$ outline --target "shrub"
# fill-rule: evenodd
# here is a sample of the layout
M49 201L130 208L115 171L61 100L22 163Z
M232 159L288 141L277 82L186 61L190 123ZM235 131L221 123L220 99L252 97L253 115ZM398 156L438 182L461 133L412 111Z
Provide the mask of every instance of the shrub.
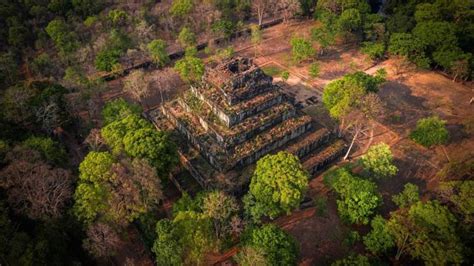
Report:
M422 145L426 147L430 147L434 145L440 145L446 143L449 137L449 134L445 126L446 122L445 120L442 120L438 117L434 116L432 117L424 118L419 120L415 129L410 135L410 138L417 143Z
M362 53L366 54L367 55L373 60L378 60L383 58L385 53L385 45L382 43L378 43L367 42L363 43Z
M406 185L405 183L404 189L401 193L392 196L392 200L395 204L401 208L409 207L411 205L419 201L419 189L417 185L411 183L407 183Z
M316 78L319 75L320 71L320 67L319 63L315 62L313 63L309 66L309 74L312 78Z

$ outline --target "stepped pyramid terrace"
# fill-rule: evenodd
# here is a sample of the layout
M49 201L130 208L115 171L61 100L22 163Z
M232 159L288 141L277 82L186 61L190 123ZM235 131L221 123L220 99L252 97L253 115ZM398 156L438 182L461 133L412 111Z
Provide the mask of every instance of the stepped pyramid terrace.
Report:
M267 75L248 58L235 57L216 64L207 66L206 72L201 83L192 85L180 98L163 104L160 115L159 110L152 111L151 116L156 125L167 121L175 129L177 141L180 146L181 161L200 185L206 188L226 188L231 190L246 184L251 173L252 166L258 159L267 154L285 150L299 157L307 170L313 175L343 154L346 148L344 141L337 138L325 128L320 125L309 116L296 109L292 101L282 93L279 87L273 83L272 77Z

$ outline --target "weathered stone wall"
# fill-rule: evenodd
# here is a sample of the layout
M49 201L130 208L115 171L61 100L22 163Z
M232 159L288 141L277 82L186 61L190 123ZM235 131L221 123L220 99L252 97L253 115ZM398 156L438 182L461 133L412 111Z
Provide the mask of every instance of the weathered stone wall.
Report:
M226 135L215 127L210 123L199 115L195 114L198 118L201 126L208 131L208 133L212 135L218 143L231 151L233 147L239 144L246 142L260 133L279 124L284 121L295 116L297 110L293 109L288 110L288 111L281 113L275 118L267 121L261 124L257 127L252 127L237 134L233 135ZM179 99L179 103L187 113L193 113L193 111L183 100Z
M343 140L338 140L318 153L316 157L310 158L310 160L304 162L303 165L308 171L312 175L322 170L341 156L346 151L347 147Z
M211 165L220 171L224 170L222 166L221 160L219 160L212 154L207 146L199 141L194 135L186 126L186 125L182 123L170 112L165 109L167 108L162 108L163 113L175 126L177 130L187 138L190 143L196 147L199 151L208 161Z
M240 123L245 119L250 117L258 113L282 102L283 100L283 95L279 95L275 98L272 98L258 105L251 108L238 111L234 113L227 113L223 110L215 103L208 99L203 95L195 88L191 86L191 90L194 95L207 104L212 110L227 127L231 127Z
M281 147L290 141L302 135L310 129L311 129L312 125L311 123L307 123L296 128L291 131L291 134L288 134L281 138L273 140L273 141L268 143L259 149L248 155L236 161L232 167L243 167L250 164L254 163L260 158L270 152Z

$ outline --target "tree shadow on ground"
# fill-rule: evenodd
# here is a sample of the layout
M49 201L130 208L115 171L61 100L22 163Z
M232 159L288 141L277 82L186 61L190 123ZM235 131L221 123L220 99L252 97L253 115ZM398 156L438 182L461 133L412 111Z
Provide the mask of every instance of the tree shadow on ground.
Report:
M427 100L424 98L412 95L411 88L397 81L389 81L382 85L378 93L378 94L387 109L386 115L381 123L388 125L398 133L403 133L407 128L413 128L418 120L431 114L430 110L423 105Z

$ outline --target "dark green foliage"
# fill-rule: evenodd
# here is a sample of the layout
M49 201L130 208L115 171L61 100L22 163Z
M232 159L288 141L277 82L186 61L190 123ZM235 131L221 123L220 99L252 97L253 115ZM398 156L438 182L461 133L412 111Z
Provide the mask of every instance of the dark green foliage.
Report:
M97 53L95 60L95 66L97 70L106 71L111 71L119 65L119 60L126 50L132 46L132 42L130 38L125 34L119 30L113 29L111 32L107 41L107 45L102 50Z
M150 164L156 168L159 176L165 179L168 174L178 162L178 157L175 144L170 139L169 134L162 131L158 131L153 128L141 128L141 129L129 131L123 138L124 150L127 154L133 158L142 158L148 160Z
M391 54L403 56L407 58L413 62L419 67L424 68L429 68L431 61L427 56L425 52L425 47L423 43L416 38L410 33L394 33L390 38L388 50Z
M74 235L74 230L78 230L74 222L69 219L46 223L37 223L25 222L17 217L12 217L5 203L1 201L0 206L0 261L8 265L61 265L78 263L81 254L80 250L74 248L72 243Z
M331 266L369 266L371 265L369 260L368 257L358 254L359 255L352 254L354 255L350 255L344 259L338 260L332 263Z
M338 20L338 25L340 30L343 31L350 31L348 32L360 30L362 26L362 17L360 11L356 9L345 9L341 14Z
M383 253L387 251L391 248L395 246L393 238L389 232L387 228L385 219L379 215L377 215L372 219L371 224L372 229L367 235L363 237L364 244L368 250L375 254Z
M64 53L70 53L74 51L78 46L77 37L74 32L70 30L68 26L65 21L58 19L54 19L56 20L51 21L46 28L46 31L60 51Z
M360 242L360 234L356 231L349 231L346 236L344 240L343 239L343 243L349 247L354 246L359 240Z
M269 265L297 265L298 249L294 239L284 231L272 224L268 224L256 229L252 229L244 241L244 245L254 248L258 250L262 250Z
M121 56L122 52L120 50L116 49L107 49L100 51L97 55L95 61L95 66L97 70L106 71L112 71L113 67L117 65Z
M19 75L19 71L17 61L15 55L11 52L0 53L0 85L4 85L6 87L13 84L15 82L16 82Z
M365 54L366 54L373 60L378 60L383 58L385 53L385 44L383 43L377 43L369 42L365 42L364 44L363 42L363 47L361 51Z
M168 266L182 265L182 261L183 245L179 241L179 235L172 221L167 219L163 219L158 221L156 225L156 233L157 237L153 245L152 251L156 257L156 263L159 265L170 265Z
M453 214L444 206L436 201L429 201L425 203L419 201L413 205L408 209L402 209L392 214L387 224L388 230L393 237L398 247L397 259L404 253L408 253L411 257L422 260L427 264L460 264L462 260L462 246L458 236L456 234L456 225L457 221Z
M426 147L430 147L436 145L440 145L445 144L448 140L449 134L445 126L446 122L445 120L442 120L438 117L434 116L432 117L424 118L419 120L415 129L410 133L410 138L416 142Z
M219 20L212 25L212 31L220 36L224 37L225 38L230 38L231 34L236 30L236 26L232 21L228 20Z
M102 110L103 126L107 125L115 121L120 120L130 115L141 115L142 109L138 104L129 103L122 98L120 98L107 102Z
M303 15L307 16L311 16L313 14L316 4L317 0L299 0L301 8Z
M137 114L131 114L121 119L111 122L101 129L101 133L107 145L110 147L114 154L118 154L123 151L124 147L124 138L129 132L132 133L137 130L145 128L150 129L154 129L149 122L142 118Z
M50 138L40 137L36 137L32 136L25 140L22 144L30 149L38 151L46 161L52 164L57 165L65 165L67 161L67 155L63 147L61 147L58 143L54 141Z
M89 224L93 222L100 213L104 212L107 208L106 200L107 198L107 190L104 183L111 178L110 169L115 160L109 152L90 152L81 163L79 167L79 182L74 195L75 203L73 209L74 213L79 220L85 224Z
M176 216L179 212L190 211L198 212L202 212L204 193L198 193L194 198L194 199L187 193L183 193L182 197L177 201L173 204L173 208L172 210L173 216Z
M349 223L366 224L369 222L369 217L373 214L380 203L381 199L376 190L376 184L367 180L364 180L352 175L346 168L341 168L334 171L329 172L325 178L330 187L338 194L339 198L337 201L338 209L340 216Z
M419 193L419 189L417 185L411 183L407 183L406 185L405 183L404 189L401 193L392 196L392 201L396 204L401 208L406 208L419 201L420 196Z
M71 0L73 6L76 13L80 15L84 18L88 16L94 15L98 13L105 5L105 2L102 0Z
M255 221L259 221L262 216L267 216L271 218L275 218L282 214L288 214L294 209L298 207L304 196L304 194L308 187L308 174L303 168L298 158L291 154L284 152L280 152L275 155L269 155L265 156L258 161L256 168L251 180L249 192L244 199L244 203L247 214Z

